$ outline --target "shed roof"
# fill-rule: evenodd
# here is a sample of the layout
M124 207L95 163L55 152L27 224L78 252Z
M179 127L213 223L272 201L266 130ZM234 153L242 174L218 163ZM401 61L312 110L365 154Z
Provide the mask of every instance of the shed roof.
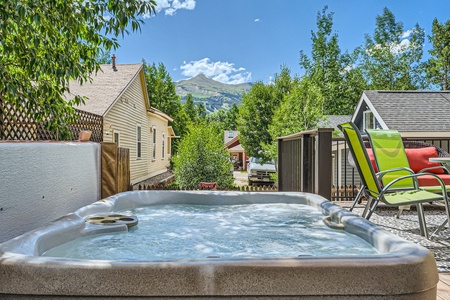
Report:
M401 131L434 132L432 131L449 131L450 127L450 91L381 91L374 90L370 91L364 91L357 109L355 113L361 112L364 108L360 109L364 101L376 116L381 119L387 129L395 129Z

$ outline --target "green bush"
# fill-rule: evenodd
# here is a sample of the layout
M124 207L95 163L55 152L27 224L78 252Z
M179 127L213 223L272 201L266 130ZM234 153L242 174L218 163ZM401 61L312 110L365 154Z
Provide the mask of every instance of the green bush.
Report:
M198 188L200 182L216 182L220 188L228 188L233 184L232 169L232 164L229 159L229 152L223 148L222 134L218 132L215 128L207 126L203 123L189 126L189 132L180 142L177 155L173 158L174 166L174 173L176 177L177 184L183 188Z

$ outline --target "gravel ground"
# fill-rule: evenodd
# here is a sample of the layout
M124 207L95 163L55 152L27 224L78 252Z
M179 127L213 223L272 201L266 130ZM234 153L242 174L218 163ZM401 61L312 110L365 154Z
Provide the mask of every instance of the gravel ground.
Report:
M429 249L434 255L439 272L450 272L450 230L447 224L436 237L429 240L420 235L418 218L415 206L412 206L410 211L404 210L400 218L396 218L398 210L395 208L383 206L379 206L373 215L371 216L370 221L378 225L384 229L405 239L416 243ZM443 204L424 205L427 227L430 234L446 219L445 208ZM364 207L358 204L352 212L361 215ZM352 203L346 202L334 202L342 207L348 209Z

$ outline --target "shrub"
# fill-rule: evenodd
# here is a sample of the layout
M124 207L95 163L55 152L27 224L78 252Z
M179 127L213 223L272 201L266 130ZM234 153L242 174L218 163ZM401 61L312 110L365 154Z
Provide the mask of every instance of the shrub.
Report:
M189 126L189 133L180 141L177 156L173 158L174 166L174 172L176 176L176 180L178 185L183 188L199 187L199 182L217 182L218 186L222 188L228 188L233 184L232 169L232 164L229 159L229 152L223 146L222 135L214 128L203 123Z

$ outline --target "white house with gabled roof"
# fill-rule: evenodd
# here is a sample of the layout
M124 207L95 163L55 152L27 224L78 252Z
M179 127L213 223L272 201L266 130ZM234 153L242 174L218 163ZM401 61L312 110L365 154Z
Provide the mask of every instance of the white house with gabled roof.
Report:
M171 153L171 139L176 136L169 122L174 120L163 112L150 106L146 84L143 64L122 64L116 65L101 65L101 69L96 75L92 75L92 83L88 82L80 86L77 82L70 82L70 90L71 94L89 97L84 104L77 106L78 109L99 115L103 117L103 142L116 142L118 146L130 149L130 176L131 184L135 184L163 173L167 171Z

